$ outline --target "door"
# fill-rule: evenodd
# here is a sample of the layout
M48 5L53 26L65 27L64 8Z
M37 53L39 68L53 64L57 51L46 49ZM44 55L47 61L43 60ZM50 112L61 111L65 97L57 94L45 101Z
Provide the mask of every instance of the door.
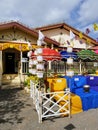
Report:
M11 72L11 74L14 73L15 73L15 53L5 53L5 73L6 73L10 74Z

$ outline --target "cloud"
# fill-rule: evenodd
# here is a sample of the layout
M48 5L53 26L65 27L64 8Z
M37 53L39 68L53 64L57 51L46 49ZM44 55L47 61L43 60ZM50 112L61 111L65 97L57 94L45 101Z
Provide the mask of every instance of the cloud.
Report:
M70 20L71 15L71 11L78 5L79 1L77 0L73 0L73 2L68 1L64 0L59 1L58 2L56 1L57 2L52 5L52 8L49 9L48 12L49 15L47 15L46 20L47 21L60 21L58 20L66 21Z
M73 0L73 2L65 0L59 0L61 1L54 0L50 1L50 0L45 1L47 0L29 0L24 2L24 0L6 0L2 0L1 4L0 5L0 12L1 20L11 20L15 19L23 22L29 25L36 26L47 24L51 24L55 22L64 21L65 19L65 21L69 20L71 16L70 12L78 5L79 1L77 0Z
M96 21L98 21L98 12L97 14L98 10L98 1L89 0L85 0L87 1L84 1L83 5L82 3L78 12L79 16L78 21L82 26L84 26L88 24L93 23Z
M31 27L35 27L42 26L55 23L64 22L74 27L75 28L82 30L87 27L92 25L96 20L97 23L98 19L98 11L97 4L98 6L98 1L94 2L93 0L59 0L61 1L53 0L26 0L28 1L20 0L1 0L0 3L0 22L5 21L13 20L21 22Z

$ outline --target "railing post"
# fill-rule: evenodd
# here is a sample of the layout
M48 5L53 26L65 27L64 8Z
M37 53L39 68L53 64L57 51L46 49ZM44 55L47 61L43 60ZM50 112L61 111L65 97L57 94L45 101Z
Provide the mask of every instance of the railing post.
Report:
M31 79L30 82L30 97L34 99L34 85L35 85L33 81Z
M69 118L71 118L71 95L69 87L68 89L65 90L69 93L68 94L69 104L68 103L69 109Z
M59 96L60 93L64 93L63 91L61 92L57 92L43 93L43 91L39 88L41 87L37 88L38 83L37 85L35 82L31 81L30 80L31 96L32 98L33 96L33 102L35 106L38 116L38 119L39 123L42 123L42 119L45 117L49 117L54 116L65 114L69 114L69 119L71 116L71 111L70 100L71 100L70 90L68 87L65 91L65 92L64 96ZM54 97L56 100L56 97L58 98L55 103L53 100ZM60 104L62 101L66 103L64 104ZM50 107L49 103L53 103L52 107L51 105ZM49 97L49 98L45 95L52 95L50 96ZM55 106L58 109L54 109ZM68 109L67 111L66 106L69 106L67 107ZM68 97L67 99L64 97ZM60 111L63 110L62 112ZM43 110L44 108L44 112ZM49 113L50 112L52 113Z
M30 97L33 98L33 85L31 79L30 82Z
M39 123L42 123L42 93L39 89L38 94L39 106Z

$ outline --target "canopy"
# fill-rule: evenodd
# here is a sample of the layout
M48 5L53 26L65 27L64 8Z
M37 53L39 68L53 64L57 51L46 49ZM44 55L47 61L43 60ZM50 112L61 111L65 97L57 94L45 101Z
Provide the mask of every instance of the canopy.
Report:
M51 61L52 60L61 60L61 56L60 53L53 49L47 48L43 48L42 55L44 59L44 60L48 61L46 60L50 61L49 60ZM32 55L33 58L34 54L34 52Z
M82 59L83 60L88 60L86 59L91 60L98 60L98 56L94 51L90 50L82 50L79 52L77 52L78 58Z
M98 54L98 50L96 50L95 53Z
M62 59L66 59L70 57L74 58L72 59L77 59L78 57L76 53L74 52L69 53L66 51L62 51L60 52Z

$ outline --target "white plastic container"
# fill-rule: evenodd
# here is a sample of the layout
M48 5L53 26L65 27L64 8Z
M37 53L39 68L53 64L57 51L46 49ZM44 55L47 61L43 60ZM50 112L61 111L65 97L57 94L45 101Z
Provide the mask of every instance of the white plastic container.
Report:
M29 51L27 54L28 57L31 57L32 55L32 51Z
M71 53L73 50L74 49L70 46L67 47L67 52Z
M39 78L43 78L44 73L42 72L44 71L37 71L37 77Z
M29 65L33 65L34 63L32 59L29 60Z
M37 50L35 50L34 53L34 55L38 55Z
M73 64L73 60L70 56L70 58L67 58L67 64Z
M42 54L43 50L42 48L37 48L37 52L38 56L40 54Z
M37 70L43 70L44 69L44 65L40 63L41 64L37 64L36 66Z
M68 70L67 72L66 70L66 75L72 77L74 75L74 71L72 70Z
M33 60L33 65L37 65L38 63L38 61L37 60Z
M37 60L38 62L42 62L43 60L43 56L39 56L41 55L37 56Z
M37 46L41 46L42 45L42 41L41 40L37 40Z

